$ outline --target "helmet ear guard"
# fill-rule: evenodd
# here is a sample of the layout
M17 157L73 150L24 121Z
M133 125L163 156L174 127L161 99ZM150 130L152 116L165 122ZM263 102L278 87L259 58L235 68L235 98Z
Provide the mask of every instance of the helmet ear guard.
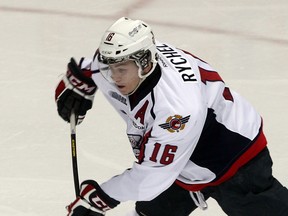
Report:
M139 64L142 70L146 69L149 65L149 62L150 64L152 58L151 57L151 52L150 50L146 50L144 51L140 51L137 53L133 55L132 54L130 59L139 62Z

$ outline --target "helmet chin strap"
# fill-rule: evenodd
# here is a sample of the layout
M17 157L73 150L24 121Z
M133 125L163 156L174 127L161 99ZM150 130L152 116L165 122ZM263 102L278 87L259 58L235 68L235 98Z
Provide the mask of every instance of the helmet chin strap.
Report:
M154 70L156 66L157 62L158 61L152 62L151 61L152 67L149 72L148 72L145 74L143 74L143 70L139 62L137 61L135 61L135 62L138 67L138 75L140 79L139 82L133 91L127 94L127 96L131 95L138 89L141 84Z
M127 94L127 96L132 95L139 87L141 83L145 80L148 75L143 76L142 73L143 71L138 62L136 62L136 63L138 67L138 74L139 78L140 78L138 83L134 90L131 92ZM149 74L153 71L151 69L151 72L149 70Z

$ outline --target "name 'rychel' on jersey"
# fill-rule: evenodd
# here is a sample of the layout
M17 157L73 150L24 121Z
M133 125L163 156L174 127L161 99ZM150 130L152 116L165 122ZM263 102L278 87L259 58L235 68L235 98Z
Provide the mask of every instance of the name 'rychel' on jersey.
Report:
M266 140L262 130L262 119L249 103L239 95L227 87L217 72L207 63L187 52L164 43L157 42L158 64L152 74L146 78L136 91L130 96L123 96L113 84L105 80L101 73L93 73L93 79L98 87L127 124L127 135L137 160L132 167L121 174L112 178L101 185L102 189L112 197L120 201L135 200L151 200L175 182L183 188L193 191L198 191L210 185L217 185L234 175L238 169L263 149L266 145ZM85 58L80 67L99 72L97 57L93 61Z

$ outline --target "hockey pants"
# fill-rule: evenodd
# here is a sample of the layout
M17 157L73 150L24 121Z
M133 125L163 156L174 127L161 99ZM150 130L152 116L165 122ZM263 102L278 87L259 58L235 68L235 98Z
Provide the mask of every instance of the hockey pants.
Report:
M266 148L252 160L241 168L239 170L232 178L218 186L208 187L201 191L205 199L211 197L215 199L225 213L229 216L288 216L288 192L287 188L282 186L272 175L272 161L268 149ZM197 207L191 197L189 191L187 191L175 184L173 185L153 200L136 202L136 210L139 215L144 216L189 216Z

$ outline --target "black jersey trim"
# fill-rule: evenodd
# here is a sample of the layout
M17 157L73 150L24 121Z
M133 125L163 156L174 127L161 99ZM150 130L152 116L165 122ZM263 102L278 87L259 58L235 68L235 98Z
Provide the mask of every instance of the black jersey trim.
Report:
M133 94L129 96L129 98L131 109L132 110L136 107L139 102L150 93L157 84L161 76L161 70L159 65L157 63L157 65L154 70L143 82L139 87Z

